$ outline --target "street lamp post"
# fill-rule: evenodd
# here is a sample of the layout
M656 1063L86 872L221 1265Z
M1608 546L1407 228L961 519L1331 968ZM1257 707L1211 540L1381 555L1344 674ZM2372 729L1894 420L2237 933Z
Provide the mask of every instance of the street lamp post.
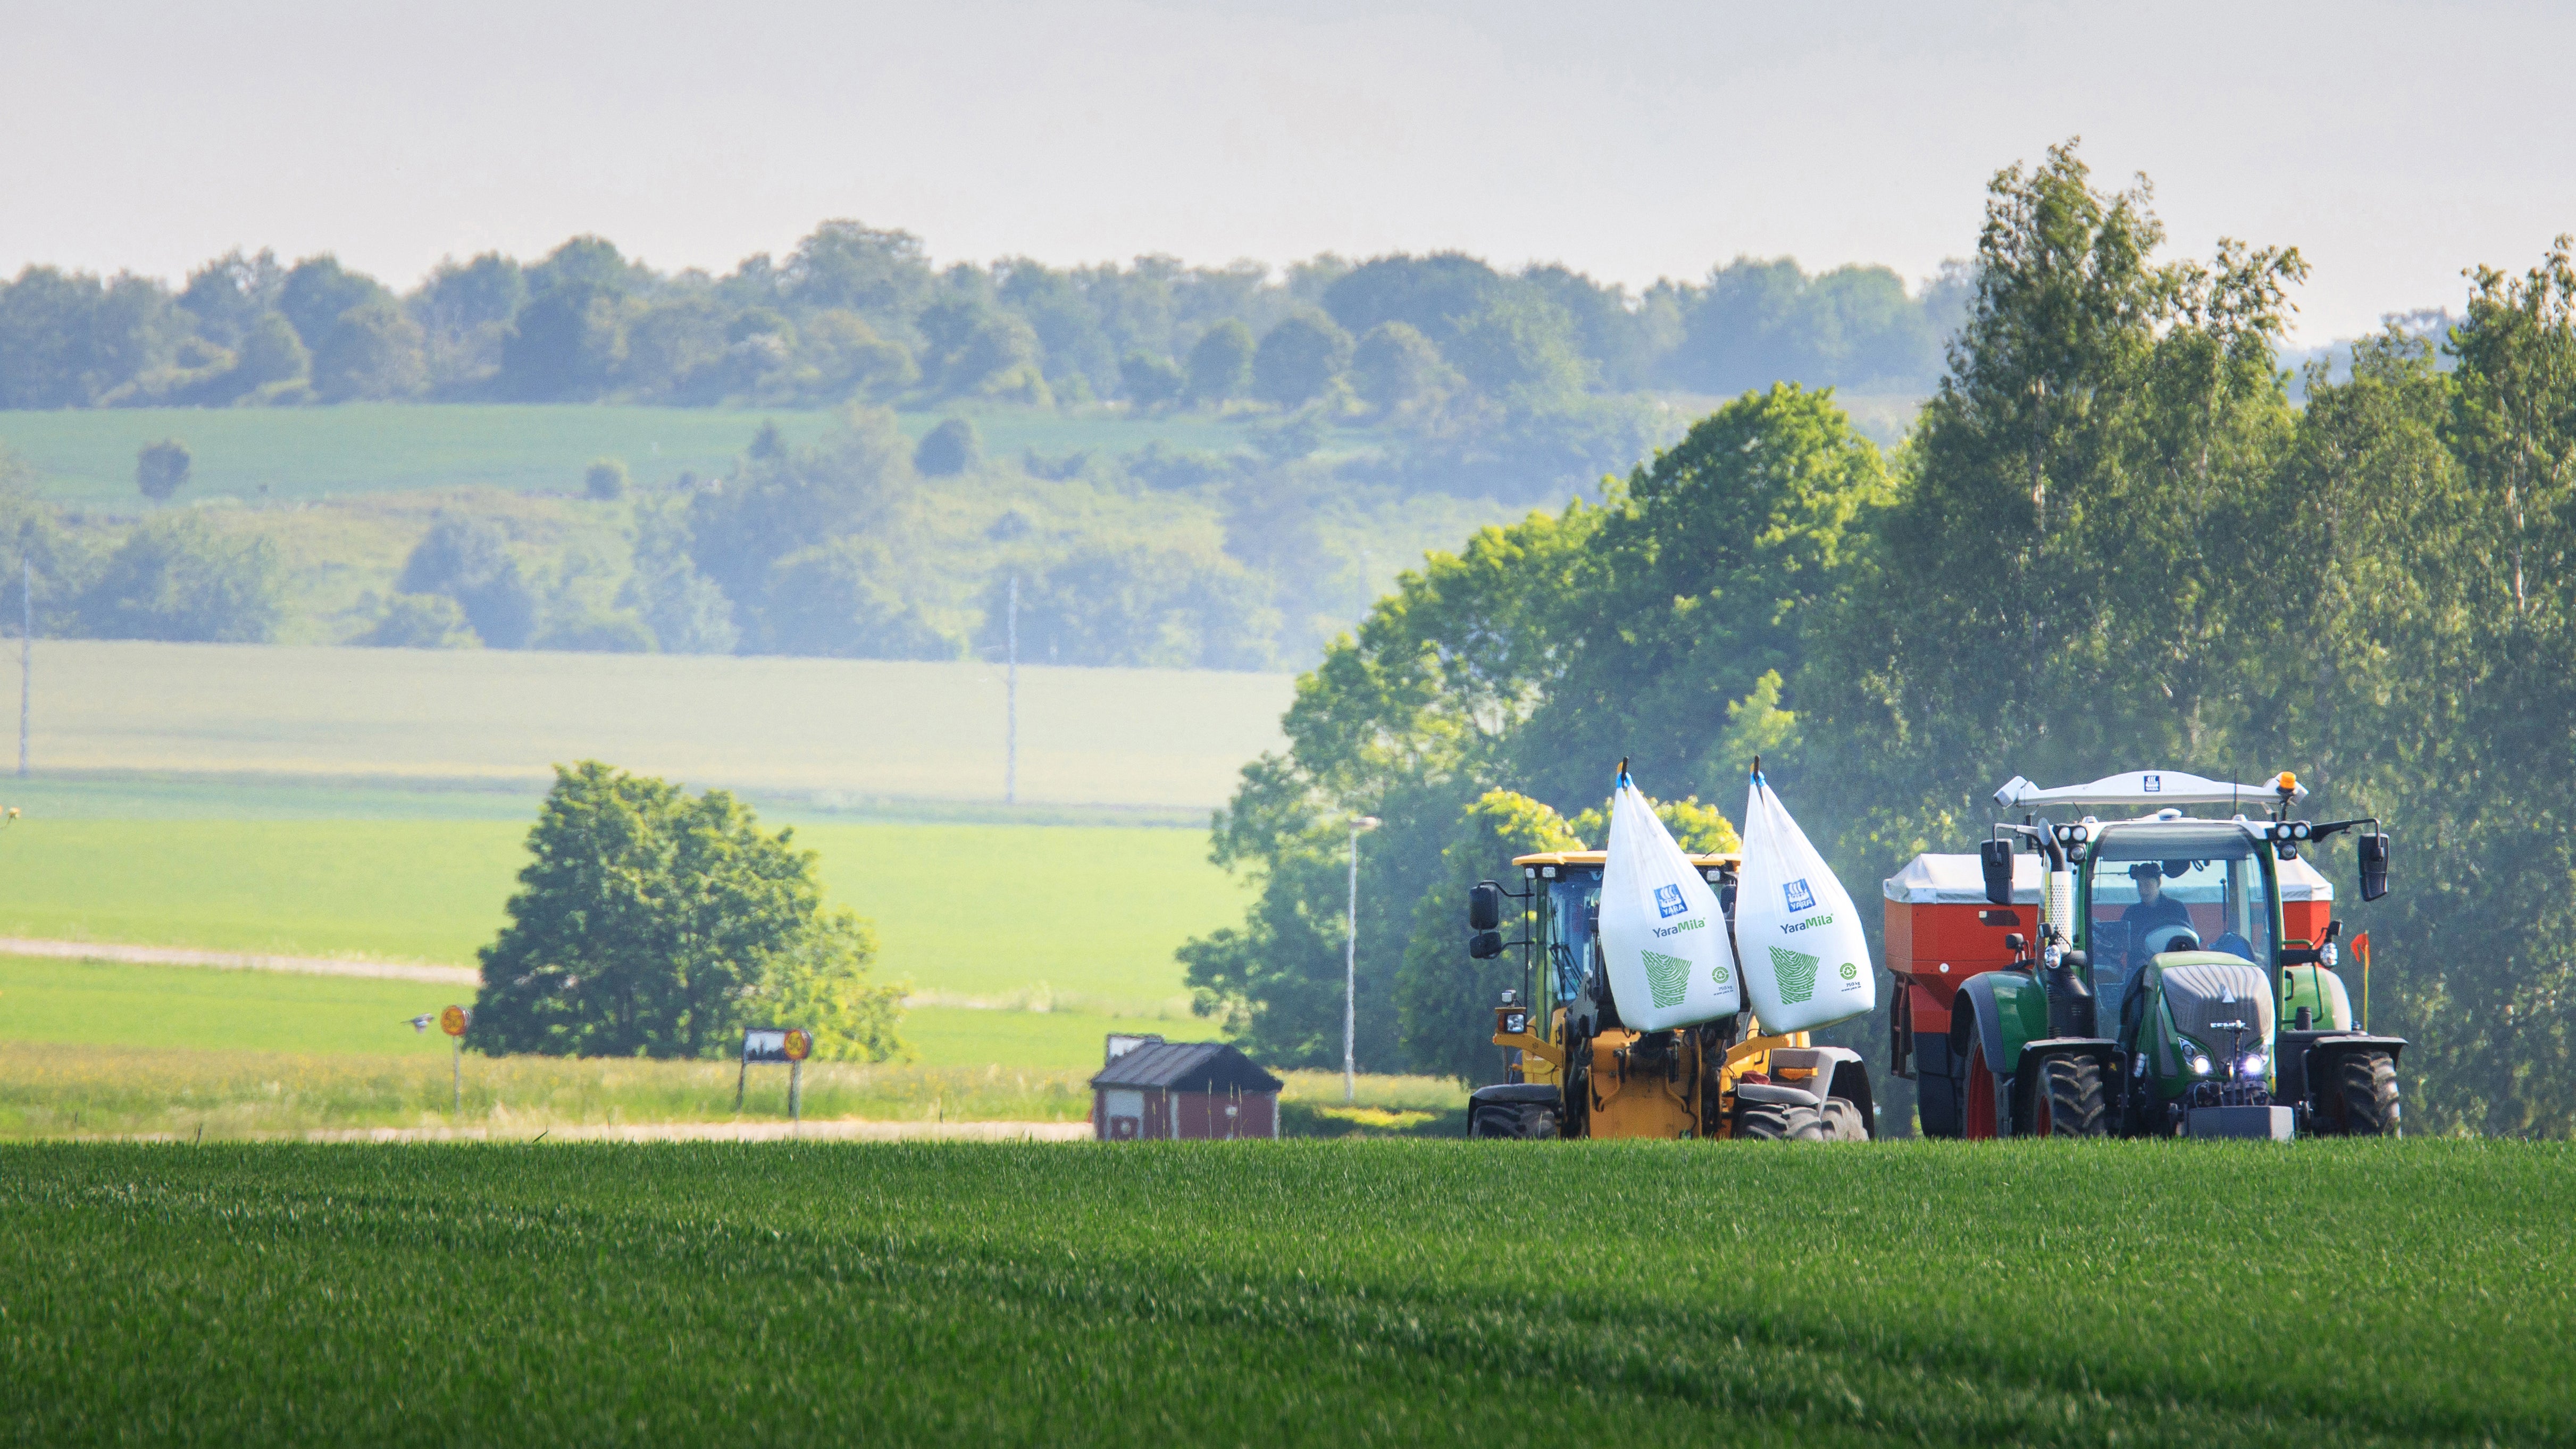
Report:
M1374 816L1355 816L1350 820L1349 899L1346 938L1346 989L1344 1031L1345 1105L1355 1104L1355 1034L1356 926L1358 843L1360 834L1378 827L1382 822Z

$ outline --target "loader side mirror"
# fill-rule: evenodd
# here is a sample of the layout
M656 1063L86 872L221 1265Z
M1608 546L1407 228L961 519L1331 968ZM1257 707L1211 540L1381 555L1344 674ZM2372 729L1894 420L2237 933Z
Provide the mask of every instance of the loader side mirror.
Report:
M1499 956L1504 948L1503 938L1498 931L1487 930L1478 933L1471 937L1469 944L1469 953L1472 959L1487 960Z
M1502 917L1504 893L1498 883L1484 880L1471 888L1468 906L1469 922L1472 931L1489 932L1497 928Z
M1987 900L1994 905L2010 905L2013 899L2014 849L2011 840L1990 839L1980 844L1980 857Z
M2359 836L2357 843L2361 896L2364 901L2375 901L2385 896L2389 890L2388 878L2390 849L2390 837L2384 831Z

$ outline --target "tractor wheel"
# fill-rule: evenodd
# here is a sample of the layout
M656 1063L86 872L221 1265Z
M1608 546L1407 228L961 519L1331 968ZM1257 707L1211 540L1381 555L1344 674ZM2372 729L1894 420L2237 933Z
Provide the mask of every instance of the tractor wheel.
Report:
M2384 1052L2359 1052L2343 1057L2337 1064L2336 1085L2341 1104L2344 1130L2348 1135L2402 1137L2398 1084L2392 1058Z
M1788 1141L1826 1141L1823 1121L1817 1109L1798 1106L1761 1104L1743 1108L1739 1113L1734 1135L1738 1139Z
M1848 1098L1832 1097L1825 1102L1821 1110L1822 1139L1831 1142L1855 1142L1869 1140L1868 1126L1857 1104Z
M1971 1047L1963 1075L1956 1080L1959 1137L1974 1140L1991 1139L1997 1135L1996 1079L1986 1063L1981 1041Z
M2109 1136L2111 1128L2107 1096L2098 1063L2086 1057L2049 1057L2039 1064L2041 1073L2017 1107L2016 1135L2059 1136L2085 1138Z

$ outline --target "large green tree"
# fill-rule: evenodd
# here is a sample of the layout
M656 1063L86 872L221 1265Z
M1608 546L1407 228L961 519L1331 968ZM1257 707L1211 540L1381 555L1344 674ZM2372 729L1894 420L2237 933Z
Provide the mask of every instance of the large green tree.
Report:
M723 790L692 796L669 783L586 761L561 768L527 841L531 852L499 937L480 952L483 978L467 1043L482 1052L604 1056L717 1057L736 1051L746 1025L798 1026L811 1031L821 1059L884 1060L904 1051L894 1028L903 989L870 980L874 935L857 916L824 905L813 852L795 847L792 829L764 831L751 811Z

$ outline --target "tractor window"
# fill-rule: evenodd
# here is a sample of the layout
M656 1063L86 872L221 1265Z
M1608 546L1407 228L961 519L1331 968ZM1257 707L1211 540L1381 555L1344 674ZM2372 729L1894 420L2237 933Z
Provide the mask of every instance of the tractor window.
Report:
M1572 1000L1592 959L1597 929L1601 884L1600 871L1569 870L1568 877L1548 884L1548 903L1550 915L1548 956L1551 990L1549 1007Z
M2272 959L2272 917L2269 879L2257 843L2232 827L2177 830L2108 831L2092 856L2089 922L2097 966L2113 965L2132 973L2158 952L2182 949L2222 951L2262 965Z

